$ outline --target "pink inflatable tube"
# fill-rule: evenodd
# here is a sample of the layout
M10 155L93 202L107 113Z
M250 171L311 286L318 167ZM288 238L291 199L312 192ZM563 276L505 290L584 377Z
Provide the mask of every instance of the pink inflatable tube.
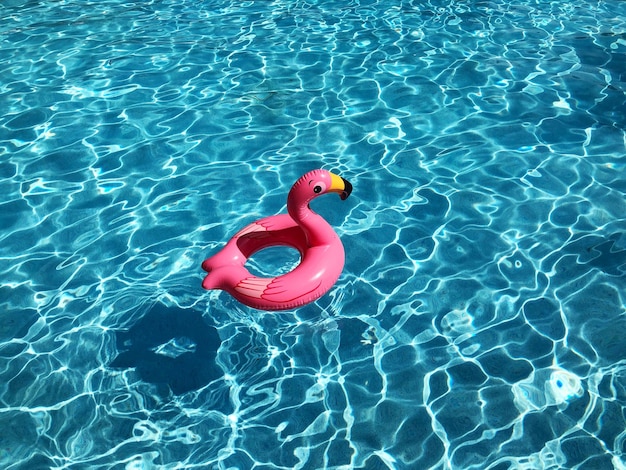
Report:
M222 250L202 263L202 268L208 273L201 284L204 289L220 289L226 291L243 304L260 310L283 310L295 308L314 301L326 293L338 280L344 265L344 248L339 238L330 225L309 207L310 200L327 193L338 193L343 201L349 196L353 186L342 178L325 170L318 169L306 173L292 186L287 199L287 213L261 219L249 225L234 235ZM278 245L293 247L299 251L301 258L300 264L290 272L273 278L262 278L252 275L244 266L249 257L259 250Z

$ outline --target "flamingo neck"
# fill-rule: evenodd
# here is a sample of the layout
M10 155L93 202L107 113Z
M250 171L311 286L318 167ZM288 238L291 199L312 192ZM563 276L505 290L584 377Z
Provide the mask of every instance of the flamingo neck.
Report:
M295 208L288 207L288 213L304 232L309 246L316 246L328 244L335 234L333 230L323 217L313 211L307 203Z

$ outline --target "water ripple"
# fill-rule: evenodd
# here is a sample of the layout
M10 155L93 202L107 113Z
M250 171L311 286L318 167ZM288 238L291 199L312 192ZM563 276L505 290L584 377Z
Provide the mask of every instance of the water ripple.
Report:
M7 2L2 5L0 76L0 190L0 307L0 462L3 468L292 468L571 469L624 467L626 380L623 347L626 265L626 110L626 11L624 2L401 2L158 2ZM225 294L201 291L199 263L246 223L284 210L287 189L305 171L319 166L337 171L356 188L349 201L319 200L312 205L336 228L347 250L346 269L335 287L314 305L271 315L246 309ZM266 255L254 260L255 270L289 270L294 258Z

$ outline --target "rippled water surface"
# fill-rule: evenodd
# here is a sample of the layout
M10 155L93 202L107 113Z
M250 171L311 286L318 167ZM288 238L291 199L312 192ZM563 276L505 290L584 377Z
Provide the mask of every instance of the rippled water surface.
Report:
M0 9L0 466L5 469L183 469L625 469L626 462L626 2L618 1L279 1L4 1ZM334 288L318 302L283 313L265 313L242 306L225 293L202 291L200 263L240 228L260 217L284 211L287 192L299 175L320 166L349 179L356 189L347 201L326 195L313 205L336 229L346 248L346 268ZM289 252L255 257L257 269L282 273L296 262Z

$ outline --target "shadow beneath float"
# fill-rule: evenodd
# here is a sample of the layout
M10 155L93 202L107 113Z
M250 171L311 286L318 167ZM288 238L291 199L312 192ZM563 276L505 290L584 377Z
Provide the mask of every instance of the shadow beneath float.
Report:
M152 309L128 330L116 332L116 342L119 355L109 364L113 368L135 368L141 379L154 384L166 384L176 395L199 389L215 380L223 377L224 373L215 360L221 341L216 329L205 322L200 312L176 307L169 307L157 302Z

